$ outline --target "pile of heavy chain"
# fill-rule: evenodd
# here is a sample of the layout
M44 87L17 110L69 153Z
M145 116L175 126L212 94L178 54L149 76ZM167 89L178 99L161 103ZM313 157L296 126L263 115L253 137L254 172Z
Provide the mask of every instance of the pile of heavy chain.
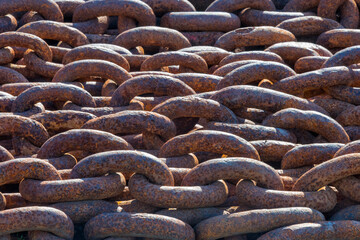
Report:
M198 11L186 0L0 0L0 240L19 237L34 240L84 239L88 240L177 239L249 239L360 239L360 86L360 59L359 0L214 0L205 11Z

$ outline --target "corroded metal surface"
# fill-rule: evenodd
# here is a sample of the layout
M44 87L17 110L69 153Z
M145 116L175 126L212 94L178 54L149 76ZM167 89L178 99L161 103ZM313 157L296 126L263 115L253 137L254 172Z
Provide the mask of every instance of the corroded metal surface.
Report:
M33 240L96 239L118 240L153 239L284 239L359 239L360 160L360 59L359 0L96 0L0 0L0 239L9 240L14 237Z
M117 237L127 236L160 238L177 239L195 239L194 230L187 224L175 218L153 214L140 213L136 214L128 213L109 213L99 215L91 219L85 226L85 235L86 239L99 239L112 236Z

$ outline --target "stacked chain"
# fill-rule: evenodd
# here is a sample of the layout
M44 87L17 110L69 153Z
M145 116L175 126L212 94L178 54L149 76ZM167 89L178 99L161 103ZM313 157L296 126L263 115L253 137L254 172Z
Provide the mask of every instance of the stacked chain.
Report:
M197 11L189 0L0 0L0 240L20 239L39 240L98 240L171 239L175 240L328 239L360 239L360 57L359 0L215 0L203 11Z

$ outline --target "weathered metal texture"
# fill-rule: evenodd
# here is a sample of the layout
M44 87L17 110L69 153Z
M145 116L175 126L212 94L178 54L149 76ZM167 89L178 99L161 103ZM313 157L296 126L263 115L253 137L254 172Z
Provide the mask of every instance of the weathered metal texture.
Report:
M138 238L134 237L109 237L105 238L105 240L135 240Z
M109 79L105 81L102 87L101 91L101 95L104 97L111 97L113 93L114 93L118 86L115 81L114 81L110 79Z
M281 176L281 178L284 184L284 190L287 191L291 191L292 188L295 183L298 179L299 178L288 176Z
M199 164L199 162L196 156L195 155L190 153L185 155L176 157L160 158L169 168L192 168Z
M15 31L18 25L17 19L12 15L11 14L7 14L4 16L0 17L0 33L10 31Z
M0 184L3 185L10 183L18 183L24 178L29 178L43 180L60 180L61 178L55 167L49 163L43 160L34 158L18 158L16 159L10 160L0 163L0 171L2 172L1 177Z
M140 71L153 71L161 68L165 66L178 65L182 67L189 68L194 72L203 73L207 73L208 69L208 65L204 59L198 55L194 53L183 52L173 51L168 52L158 53L146 59L141 65Z
M13 95L4 91L1 91L0 89L0 97L13 97Z
M10 47L4 47L0 49L0 58L1 56L0 64L2 65L9 64L14 61L15 55L15 51ZM0 20L1 22L1 18L0 16Z
M101 176L111 172L118 172L131 173L135 172L144 175L153 182L160 185L173 186L174 183L172 175L166 164L156 157L148 153L137 151L110 151L108 152L104 152L92 155L79 162L73 169L71 173L71 178L79 178Z
M282 176L288 176L298 178L311 169L313 167L307 166L303 167L302 167L294 169L278 169L277 172Z
M14 1L10 0L6 0L2 2L0 9L0 15L3 16L9 13L12 13L22 11L35 11L39 13L44 17L49 20L51 20L59 22L63 22L63 15L59 7L54 0L41 0L37 1L31 0L16 0Z
M131 194L128 187L125 187L123 191L118 195L114 197L106 199L108 201L125 201L134 199ZM127 179L130 177L126 176L124 177Z
M32 87L37 86L47 86L51 84L56 84L58 83L46 82L23 82L21 83L10 83L4 84L0 86L0 90L8 93L14 96L18 96L19 95L24 91ZM73 82L75 83L67 83L65 84L70 84L83 88L83 85L80 83Z
M334 158L337 157L349 154L356 153L360 151L360 141L358 140L349 143L343 146L334 154Z
M86 1L84 0L55 0L56 3L59 7L64 16L64 18L71 18L76 7L84 3Z
M319 70L323 65L329 58L330 57L314 56L308 56L306 57L302 57L297 60L294 65L294 68L295 72L299 74L312 71Z
M31 22L41 21L44 20L44 17L39 14L38 12L34 11L28 11L30 12L25 12L21 17L19 16L16 17L20 20L18 20L18 26L19 28L26 24L30 23ZM13 13L14 15L19 14L20 16L21 12L19 13Z
M50 48L53 54L53 62L57 62L56 63L62 62L62 60L65 54L69 52L72 49L67 48L54 46L50 46Z
M317 11L317 15L324 18L327 18L335 20L337 19L336 14L337 9L347 0L332 0L328 1L320 0L319 3Z
M191 133L174 137L165 143L161 148L159 153L159 157L167 157L180 156L189 153L199 152L203 151L224 154L235 157L247 157L255 159L260 160L259 154L253 146L248 142L244 139L232 134L227 133L218 131L202 130Z
M284 187L281 179L279 174L270 166L265 163L253 159L247 158L222 158L220 159L214 159L201 163L193 168L184 178L182 182L182 186L190 186L205 185L221 179L226 180L232 179L237 180L244 179L248 179L256 181L260 185L265 186L270 189L283 190Z
M97 17L104 16L120 16L120 18L128 17L129 18L136 19L140 26L154 26L156 22L156 17L150 6L143 2L139 1L128 0L122 1L111 0L109 1L87 2L79 6L74 10L73 17L73 22L81 22L93 19ZM118 28L121 29L123 24L121 20L118 23Z
M314 35L317 36L325 32L335 29L342 29L344 28L341 24L334 20L320 17L318 16L304 16L286 20L278 24L276 27L284 29L292 33L297 37L308 36Z
M241 235L236 235L228 237L225 237L224 240L248 240L247 235L245 234L239 234Z
M168 72L158 71L135 71L131 72L131 74L134 78L135 77L143 75L160 75L173 77L175 75L173 74ZM137 57L146 56L147 58L151 56L143 55L133 55L133 57Z
M258 63L248 64L247 65L236 68L226 75L224 77L219 83L215 89L219 90L232 85L241 85L250 84L257 81L260 81L265 78L273 82L276 82L289 77L296 75L295 71L290 68L284 64L273 62L262 62Z
M222 78L223 77L215 76L210 74L192 73L182 73L174 75L174 77L182 81L189 86L198 93L213 91L215 90L216 86Z
M122 208L118 206L117 202L110 202L102 200L89 200L85 201L70 202L56 203L49 206L60 210L70 217L70 218L75 224L80 223L85 223L94 217L100 214L105 213L112 213L121 212Z
M65 154L64 156L56 158L44 159L44 161L46 161L52 165L58 170L67 169L71 169L76 165L77 161L77 160L73 155L69 154ZM62 175L59 171L59 173L62 178Z
M245 204L254 208L269 208L292 207L308 207L317 210L321 212L328 212L332 210L335 206L337 202L337 197L335 192L329 187L327 187L318 191L311 192L293 191L282 191L262 188L257 186L251 181L243 180L238 183L236 187L236 193L238 198L240 202Z
M13 136L12 140L12 145L15 153L13 154L19 157L27 157L36 154L39 149L40 148L34 145L26 139L27 138L17 136Z
M149 0L145 0L142 2L144 2L150 6L156 15L157 16L159 17L169 12L193 12L197 10L195 8L190 1L184 0L169 0L165 1Z
M287 226L292 224L301 223L324 221L325 217L319 212L310 208L300 207L294 207L290 208L283 208L271 209L253 210L213 217L205 220L196 225L194 228L198 240L206 239L211 240L240 234L264 232L284 226Z
M85 34L78 30L74 28L68 26L63 23L52 21L48 21L44 20L42 21L38 21L29 23L23 26L16 31L21 32L32 34L37 36L43 39L48 39L61 41L67 43L73 47L77 47L82 45L89 44L89 42Z
M70 218L63 212L54 208L48 207L39 207L36 206L32 207L25 207L13 209L5 210L0 212L1 226L0 235L4 235L12 233L16 233L20 232L37 230L50 232L56 235L65 239L69 240L73 239L74 233L74 226Z
M360 30L358 29L335 29L328 31L321 34L318 38L316 43L325 47L328 49L337 48L345 48L357 45L359 45L359 40Z
M225 202L228 196L228 189L226 185L223 181L217 181L205 186L166 186L151 184L148 179L142 175L136 174L131 176L129 183L129 190L134 198L140 201L157 207L166 208L193 208L217 206Z
M347 132L352 142L353 141L360 140L360 127L358 126L349 126L344 128Z
M77 47L71 50L67 53L66 53L62 59L62 63L65 64L65 65L75 61L87 59L96 59L108 61L116 64L120 66L126 70L126 71L130 71L130 66L128 62L125 57L124 57L119 53L114 50L111 49L100 45L95 44L92 44L88 45Z
M2 77L0 81L1 84L12 83L25 83L29 81L23 76L23 75L16 71L10 68L4 67L0 67L0 73Z
M59 237L49 232L41 231L28 231L28 236L29 240L64 240L64 238Z
M74 81L78 79L92 76L96 76L101 77L107 79L111 79L115 81L119 85L127 80L131 78L131 76L125 69L120 66L108 61L103 60L89 59L81 60L69 63L62 68L58 71L56 73L51 82L70 82Z
M232 53L227 51L223 49L212 46L203 46L199 45L201 46L194 46L186 48L179 50L181 52L195 53L196 54L203 58L207 63L209 67L212 66L219 64L220 61L224 58L232 54Z
M144 105L142 102L136 101L131 101L129 105L128 106L114 107L95 107L97 108L91 107L82 107L77 105L70 102L64 104L63 109L64 110L72 110L90 113L98 117L106 115L113 114L124 111L129 110L144 110Z
M78 150L88 151L89 152L94 153L113 150L133 150L132 146L125 141L125 140L110 133L105 132L96 130L80 129L73 129L56 135L52 137L42 145L38 152L37 157L47 159L47 158L60 157L64 154L71 151Z
M349 176L341 179L337 181L332 183L331 185L335 186L341 195L353 201L358 202L360 201L360 194L358 190L360 186L360 181L357 177L353 176Z
M29 118L13 115L0 115L0 122L2 123L0 127L0 131L1 135L10 135L23 137L27 139L36 146L41 146L49 137L48 133L42 124Z
M87 21L82 22L78 22L66 23L65 24L69 26L77 29L86 34L87 37L90 43L109 43L116 37L103 36L104 32L105 33L109 26L109 17L105 16L101 16Z
M40 58L33 52L30 51L25 54L23 59L25 63L27 69L41 76L52 78L56 73L58 71L64 66L61 64L50 62L45 61Z
M62 180L65 180L70 179L70 175L71 169L58 169L58 171L60 175ZM64 156L66 156L65 154Z
M158 96L160 97L154 96L155 97L150 96L148 97L136 96L130 103L130 104L134 102L138 102L142 103L145 111L151 111L154 107L163 102L173 97L169 96Z
M36 36L28 33L14 32L6 32L0 34L0 48L2 48L10 46L22 47L31 49L35 51L37 55L45 61L51 61L53 56L50 48L46 42L39 37Z
M281 42L295 41L296 39L294 35L290 32L286 30L275 27L269 26L262 27L252 27L240 28L226 33L217 40L215 44L216 47L219 47L229 51L233 51L236 48L244 47L249 46L269 46Z
M9 150L10 151L14 149L14 147L12 141L12 137L8 136L3 136L1 142L0 140L0 145Z
M112 106L124 106L129 105L130 101L135 97L144 94L148 93L152 93L158 96L180 96L196 94L194 93L196 92L183 82L175 78L167 76L151 75L143 75L141 76L135 77L128 80L119 86L112 96L111 103Z
M276 61L270 60L251 60L253 59L246 60L242 60L236 61L236 59L234 59L234 62L230 62L224 65L218 67L213 73L214 75L224 77L231 72L236 69L249 64L252 64L265 62L269 61L274 62Z
M353 154L349 154L334 158L333 159L320 164L314 167L304 174L299 179L295 184L293 188L294 191L315 191L324 186L331 183L346 177L359 174L358 163L360 160L360 154L355 153Z
M295 148L297 145L291 142L272 140L258 140L256 141L252 141L250 142L255 148L258 152L260 156L261 161L266 162L280 162L286 154L289 151Z
M245 52L240 52L232 54L227 57L226 57L220 61L219 66L223 66L234 62L241 61L250 60L269 61L284 63L284 62L280 56L276 54L271 52L257 51L243 51Z
M303 42L281 42L283 43L278 43L271 46L265 49L265 51L273 52L277 54L282 57L282 58L285 62L286 63L291 66L294 66L297 60L303 57L313 56L322 56L331 57L332 55L333 54L323 47L322 46L311 43Z
M181 183L185 176L190 172L191 168L169 168L174 178L174 185L177 186L181 186Z
M30 88L24 91L17 97L13 103L12 108L12 112L16 113L20 113L25 111L31 109L35 103L49 101L67 101L69 100L75 104L82 106L89 107L95 107L95 102L91 94L79 87L67 84L58 83L54 84L35 86Z
M66 180L46 181L42 181L30 179L26 179L21 182L19 186L19 191L22 197L27 200L39 203L52 203L74 201L91 200L104 199L118 195L122 192L126 184L126 180L122 174L117 173L115 174L110 174L106 176L91 178L72 179Z
M185 240L195 240L195 236L194 231L191 226L184 222L175 218L155 214L141 213L105 213L92 218L85 226L84 232L86 240L93 240L102 239L106 237L141 237L162 238L178 240L182 239Z
M319 3L319 0L290 0L284 7L283 9L284 11L301 12L307 11L317 7Z
M128 62L130 66L132 72L133 71L139 71L142 63L148 58L152 55L135 55L125 54L127 55L123 55ZM171 73L163 72L163 74L169 74ZM136 75L132 76L135 77ZM116 46L115 44L114 46Z
M52 111L36 114L31 116L30 118L41 123L47 130L48 132L55 133L65 131L72 129L78 129L82 127L88 121L96 118L96 116L92 114L84 112L69 110L59 110L57 111Z
M0 194L0 211L4 210L6 207L6 200L5 196L1 193Z
M120 16L117 16L117 20L118 26L116 30L114 30L114 32L116 35L123 32L137 27L136 22L136 20L131 18L126 17L122 15L118 15ZM109 32L111 31L110 30L107 30L107 33L113 34Z
M304 73L289 77L275 83L271 88L278 91L284 92L295 95L300 95L306 91L311 90L322 88L327 88L332 86L341 85L347 85L352 83L356 79L352 70L346 67L333 67L329 68L326 68Z
M44 9L27 0L29 6L19 6L18 0L2 15L3 8L12 4L5 0L0 8L0 32L19 29L39 36L16 32L0 33L0 74L0 90L13 94L0 93L1 128L0 151L0 171L4 171L0 196L0 209L40 205L62 201L77 201L54 204L63 207L65 212L78 223L84 223L102 213L139 212L153 213L162 208L171 208L161 211L171 214L179 213L179 219L195 227L190 239L243 239L249 233L260 235L275 228L289 226L277 234L296 238L356 238L360 229L357 225L335 226L334 222L320 223L313 227L311 222L325 219L314 209L300 214L316 217L296 219L296 210L278 210L288 212L278 215L267 208L304 206L332 214L347 205L360 201L360 184L358 164L360 144L356 141L345 145L341 144L360 139L360 126L356 105L360 105L359 82L358 44L359 0L290 0L284 11L276 12L271 1L217 0L209 7L213 11L197 12L187 0L104 1L88 2L81 0L40 0ZM89 239L119 239L152 238L187 239L181 229L175 238L165 225L144 223L145 228L134 221L130 227L112 222L102 223L103 219L88 227ZM78 81L78 86L87 91L85 100L73 100L82 97L80 93L67 98L64 93L47 91L54 76L56 81ZM82 12L78 23L61 23L41 13L57 8L56 1L68 21L76 11ZM47 230L29 229L29 239L71 239ZM230 216L223 208L236 205L238 210L225 208L231 212L260 208L259 212ZM228 163L247 156L254 165ZM336 20L313 16L316 7ZM20 100L23 108L21 113L10 108ZM155 19L157 24L179 29L156 27L136 27L148 24L155 25ZM220 130L213 136L200 136L207 130ZM54 48L55 41L44 42L41 38L64 41ZM260 27L241 28L239 19L245 25L264 25ZM29 95L33 86L44 91ZM221 19L212 25L213 20L206 20L209 15ZM0 231L1 238L9 240L10 234ZM93 190L98 186L107 193L102 195ZM125 176L108 181L117 172ZM284 170L275 170L263 162L280 167ZM341 235L332 235L329 224ZM353 208L351 217L357 218L357 209ZM289 225L307 222L307 227ZM192 186L181 186L191 178ZM124 191L125 179L129 180L129 186ZM21 159L29 156L43 158L39 159ZM156 230L160 230L159 235L148 235ZM109 44L87 44L90 42L105 42ZM251 86L228 86L233 84L247 84ZM88 63L106 61L106 65ZM13 113L30 118L19 119ZM79 69L78 60L86 62ZM121 219L121 223L128 224L132 221ZM103 131L80 129L89 127ZM162 68L161 71L143 71ZM141 236L135 232L145 230ZM274 235L270 231L264 238ZM132 234L121 232L130 229ZM120 112L129 109L142 110ZM244 202L251 206L243 208ZM305 16L282 21L297 16Z
M14 159L14 156L4 147L0 145L0 162L3 162Z
M328 88L323 88L327 94L331 95L334 98L342 101L347 102L351 104L358 105L360 104L360 88L343 85L336 85L338 86L326 87Z
M233 12L240 9L249 8L257 9L262 10L273 11L277 10L274 4L271 0L264 0L266 1L260 0L244 0L233 2L235 1L229 0L217 0L213 2L207 7L206 11L210 12L212 11L216 11Z
M145 146L143 138L143 134L133 134L129 135L121 136L125 140L131 145L132 145L134 149L142 150L146 150L146 146ZM156 144L162 145L164 143L160 140L158 143L159 138L157 136L153 136L155 137L151 139L157 139Z
M118 35L113 42L113 44L121 46L130 49L134 48L138 46L142 46L144 47L151 46L168 47L172 50L176 50L187 47L190 47L191 45L188 39L181 34L181 33L177 31L172 29L159 27L155 27L151 26L152 27L138 27L134 29L129 30Z
M333 119L321 113L314 111L305 111L292 108L281 110L265 119L262 124L268 126L283 128L288 129L294 128L298 128L314 132L319 134L323 137L330 142L339 143L347 143L350 141L349 137L343 127Z
M325 62L322 66L322 68L328 68L338 66L350 66L350 65L359 63L360 59L359 57L360 47L358 46L351 46L353 47L348 47L336 53Z
M310 12L300 13L302 12L291 12L269 11L263 11L249 8L242 11L239 15L241 22L242 26L276 26L284 21L295 18L302 17L310 15L315 15L314 13Z
M93 46L96 47L102 47L113 50L114 51L122 55L132 55L132 53L127 49L123 47L118 46L113 44L99 43L94 43L86 45L89 47Z
M117 202L120 208L121 207L122 207L124 212L135 213L154 213L159 210L161 209L159 208L154 206L141 202L138 200L135 199L133 200L119 201Z
M347 0L341 5L339 9L340 11L340 18L341 16L340 22L344 27L350 29L354 29L358 28L359 24L359 10L357 4L358 3L354 0Z
M312 166L315 164L319 164L333 158L336 152L344 146L344 144L336 143L318 143L320 144L315 144L303 145L297 146L287 152L283 157L281 163L281 169L292 169L307 166Z
M103 84L103 82L98 80L100 80L100 78L96 77L90 77L87 79L80 79L81 83L84 87L84 89L90 93L96 100L96 105L98 106L103 106L103 102L104 103L101 99L99 99L101 96L101 92ZM90 80L90 81L88 81L86 80ZM91 80L95 80L93 81L91 81ZM99 105L98 104L99 102Z
M31 204L23 198L22 198L20 193L3 193L4 196L6 200L6 209L10 209L23 207L30 206Z
M10 96L0 96L0 112L5 112L10 113L11 111L11 107L13 102L15 101L16 97ZM45 110L44 108L39 108L41 109L37 109L39 113ZM31 114L33 114L32 112Z
M330 220L333 221L348 220L352 220L359 221L360 219L360 205L353 205L340 210L341 211L338 211L331 216Z
M315 223L305 223L293 225L276 229L265 234L257 239L262 240L293 239L307 239L311 240L320 239L340 239L353 240L357 239L360 233L360 223L357 221L322 221Z
M324 109L317 105L305 99L288 94L273 90L252 86L232 86L221 90L212 95L210 99L217 101L222 104L231 109L245 107L249 107L261 109L270 111L275 112L285 108L295 108L303 110L311 110L319 112L328 115L328 114Z
M213 208L207 208L185 209L164 209L157 212L155 213L157 214L175 218L180 220L190 225L190 226L194 226L200 222L211 217L213 217L221 215L226 215L230 213L225 210L223 210L219 208Z
M164 142L170 139L175 136L176 132L176 128L174 123L167 116L163 114L154 112L138 111L123 111L118 113L106 115L89 121L81 127L84 129L95 129L108 132L115 134L121 134L123 135L141 133L147 133L158 139L161 144L157 144L152 141L145 141L149 138L144 138L145 136L143 134L143 140L146 146L150 149L158 149L162 146ZM150 140L152 138L150 135Z
M234 14L222 12L172 12L166 14L162 16L160 26L178 30L179 31L213 31L226 32L231 31L240 27L240 19Z
M270 112L260 109L253 108L241 107L242 108L238 108L232 109L233 111L237 116L238 117L252 121L255 123L261 123L267 116L271 114ZM256 124L248 123L249 124L255 125Z
M174 97L159 104L152 109L152 112L158 113L168 117L172 120L176 119L180 121L175 122L177 131L183 132L187 132L195 126L196 122L194 124L190 124L187 128L183 125L183 122L178 118L203 118L210 121L222 122L237 123L238 121L235 115L231 110L217 102L209 99L205 99L197 97L189 96L184 97Z
M188 39L192 46L213 46L218 39L225 33L221 32L181 32L181 34Z

